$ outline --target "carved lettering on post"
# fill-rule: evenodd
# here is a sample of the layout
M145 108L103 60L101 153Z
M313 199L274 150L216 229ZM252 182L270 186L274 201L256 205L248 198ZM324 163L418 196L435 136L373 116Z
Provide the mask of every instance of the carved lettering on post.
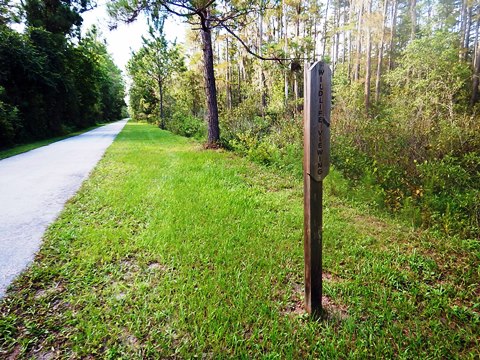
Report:
M308 119L304 120L308 122L309 130L311 160L308 173L317 181L322 181L329 172L330 160L330 122L331 100L331 71L328 65L320 61L315 63L307 70L306 81L306 85L310 86L309 97L305 96L306 114L308 111Z
M305 267L305 304L307 312L315 316L320 316L322 311L322 210L322 181L329 172L330 160L330 122L331 100L331 71L328 65L319 61L310 66L305 65L304 98L304 245Z

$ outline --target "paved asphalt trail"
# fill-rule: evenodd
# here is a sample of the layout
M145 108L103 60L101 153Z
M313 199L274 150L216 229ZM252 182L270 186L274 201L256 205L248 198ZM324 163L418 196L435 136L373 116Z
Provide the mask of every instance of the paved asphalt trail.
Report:
M66 201L76 193L80 186L103 155L105 151L125 125L128 120L122 120L70 138L15 156L0 161L0 299L4 296L6 289L13 279L33 260L35 252L39 249L44 232L50 223L54 221L63 208Z

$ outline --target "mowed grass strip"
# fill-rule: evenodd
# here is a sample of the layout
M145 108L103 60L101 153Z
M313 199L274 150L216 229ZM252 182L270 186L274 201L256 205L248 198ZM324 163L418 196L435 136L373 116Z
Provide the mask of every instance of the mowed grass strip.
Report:
M480 357L479 274L480 245L477 240L445 239L409 229L386 219L379 219L348 206L333 195L342 182L334 171L328 180L324 224L324 284L327 318L322 321L311 320L303 311L303 217L302 182L251 163L226 152L203 150L199 144L148 125L129 122L81 190L69 203L56 223L48 229L43 246L34 263L14 284L8 295L0 304L0 357L25 358L232 358L471 358Z

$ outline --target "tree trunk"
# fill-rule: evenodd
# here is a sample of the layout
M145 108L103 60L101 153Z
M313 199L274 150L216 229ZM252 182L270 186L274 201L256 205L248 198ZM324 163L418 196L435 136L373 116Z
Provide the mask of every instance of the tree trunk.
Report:
M204 67L204 76L206 93L207 105L208 136L207 147L214 147L218 146L220 138L220 133L218 117L218 107L214 72L213 55L211 32L210 25L208 20L210 11L206 9L201 12L201 32Z
M336 22L334 36L335 41L334 54L334 60L332 63L332 76L333 78L334 74L338 60L339 49L340 33L339 29L340 21L340 4L338 4L338 7L335 12L336 12Z
M310 8L308 10L308 16L303 28L304 36L305 40L307 38L312 39L312 33L313 27L312 16ZM304 57L306 61L310 63L311 61L312 52L312 48L307 46L306 48L305 46L305 53Z
M470 38L471 32L473 11L473 7L470 5L468 8L467 18L466 33L465 46L468 50L470 43ZM480 11L480 7L479 6L477 11ZM479 15L477 12L477 16Z
M466 0L461 0L460 24L460 47L461 47L459 55L459 59L462 60L464 57L464 51L465 53L464 45L465 41L466 25Z
M300 18L302 11L302 5L301 0L299 0L296 10L296 37L297 37L296 41L300 40L299 39L300 33Z
M393 60L394 56L394 41L396 34L397 13L398 7L398 0L393 0L392 19L390 42L389 48L389 52L388 69L392 71L394 64Z
M323 39L323 45L322 54L322 58L325 58L326 45L327 41L327 27L328 21L327 23L328 17L328 13L330 2L330 0L327 0L325 14L324 24Z
M295 70L293 76L294 74L294 101L295 99L294 113L297 114L297 105L299 97L299 89L298 82L299 84L298 76L298 72L299 71ZM296 11L297 11L296 16L296 41L298 42L300 38L300 17L302 9L301 2L300 0L299 2Z
M165 129L164 108L163 110L163 84L161 80L159 80L158 83L159 92L160 104L160 124L159 124L161 129Z
M480 79L479 81L480 71L480 43L477 43L476 50L476 62L473 77L473 85L472 94L470 102L470 106L472 107L478 102L479 96L479 87Z
M283 13L283 19L284 23L283 27L284 43L284 53L286 58L288 58L288 21L286 11L286 4L284 0L282 9ZM285 109L287 109L288 101L289 90L288 73L288 69L287 67L284 71L284 93Z
M219 41L212 41L213 44L211 45L215 46L216 44L217 54L217 56L213 58L214 62L214 67L215 65L215 59L216 61L216 65L220 64L221 60L221 47ZM215 40L219 37L215 34L214 40ZM215 45L213 45L214 43Z
M242 101L241 84L242 86L241 71L241 65L239 61L237 63L237 68L238 72L237 77L238 82L237 83L237 105L241 103Z
M468 6L467 11L466 27L465 32L464 50L463 58L466 62L468 56L470 41L471 26L472 18L472 6Z
M410 0L410 9L411 25L411 29L410 40L415 40L417 22L416 15L416 0Z
M315 12L314 18L314 22L313 39L313 53L312 60L313 62L316 61L317 53L317 35L318 37L317 30L317 19L316 14Z
M379 47L377 66L376 78L375 91L375 102L378 102L380 98L381 74L383 56L383 52L385 37L385 30L387 15L388 4L388 0L384 0L383 15L383 19L381 39Z
M428 3L426 4L427 8L427 23L430 23L432 18L433 4L431 0L426 2Z
M227 35L226 40L226 61L227 65L226 74L226 97L227 107L230 111L232 108L232 100L231 81L230 68L229 47L229 39Z
M287 107L288 103L289 88L288 73L288 69L284 70L284 95L285 107Z
M477 62L477 56L478 51L477 47L479 40L479 32L480 22L480 18L478 18L476 25L475 37L474 46L474 54L472 62L473 67L475 67Z
M371 50L372 46L371 35L371 28L368 24L367 29L367 40L366 59L365 82L365 108L367 116L368 116L370 109L370 95L371 83L370 85L371 79ZM370 4L369 7L371 7L371 0L370 0ZM369 14L371 11L371 9L369 9Z
M265 110L267 106L267 94L265 88L266 90L266 79L265 74L262 67L261 79L262 87L262 116L265 116Z
M342 41L342 62L344 65L347 61L347 52L348 50L347 45L348 47L347 40L347 31L345 30L343 31L342 32ZM346 8L344 8L343 15L343 19L342 23L344 29L345 28L348 21L348 18Z
M263 61L260 61L260 79L261 97L261 101L262 117L266 116L265 115L266 101L266 95L265 76L264 72ZM263 44L263 12L261 12L259 18L259 44L258 42L260 56L264 55L263 54L263 48L262 50ZM263 8L263 4L262 2L262 6Z
M472 93L470 101L470 107L473 108L479 99L479 94L480 72L480 42L478 38L478 33L479 29L480 19L478 21L477 19L476 30L475 50L474 55L474 71L472 85Z
M277 33L277 43L279 43L280 44L283 39L283 9L282 7L282 12L279 12L279 15L277 21L278 26ZM284 4L283 6L285 6Z
M347 65L348 80L350 83L351 79L352 61L352 31L350 28L348 31L348 67ZM349 11L349 21L348 19L349 24L352 22L353 14L354 7L352 2L350 2Z
M361 2L358 16L357 33L356 57L355 63L354 74L354 81L358 81L359 79L360 67L361 47L362 43L361 41L362 35L361 33L362 29L363 7L363 2L362 4Z
M331 39L330 46L330 59L332 74L332 76L334 76L334 72L335 62L336 61L335 56L335 49L336 43L335 45L336 40L337 24L337 15L335 3L333 3L333 19L332 30L332 34L330 38Z

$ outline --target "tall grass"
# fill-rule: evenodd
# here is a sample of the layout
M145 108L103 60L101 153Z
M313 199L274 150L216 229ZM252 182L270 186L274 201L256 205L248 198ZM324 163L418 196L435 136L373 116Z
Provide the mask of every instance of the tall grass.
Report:
M478 241L433 236L427 232L415 231L396 222L372 216L364 209L350 206L334 194L344 191L349 184L335 171L326 180L327 193L324 211L324 304L329 316L324 322L311 319L303 312L303 212L301 179L278 170L257 165L228 152L203 150L200 144L148 125L129 122L93 173L45 236L44 243L33 264L14 284L0 304L0 356L7 358L13 354L20 358L259 358L474 358L479 356Z

